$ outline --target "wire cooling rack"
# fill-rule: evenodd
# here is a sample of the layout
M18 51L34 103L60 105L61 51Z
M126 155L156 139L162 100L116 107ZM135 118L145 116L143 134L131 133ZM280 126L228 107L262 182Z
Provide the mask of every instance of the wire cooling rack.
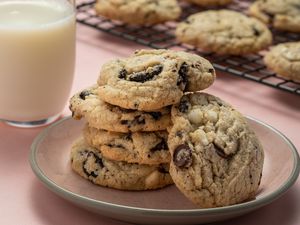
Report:
M140 44L146 46L157 49L164 48L182 50L198 54L210 60L214 67L218 70L243 78L278 89L295 94L300 95L300 83L285 79L279 76L275 73L267 69L262 60L264 52L261 52L257 54L251 54L244 56L219 56L209 52L205 52L198 48L178 42L173 34L176 27L177 22L169 22L162 24L151 26L138 26L126 25L120 22L110 20L100 16L97 16L93 8L95 3L95 0L82 0L77 5L77 22L99 30ZM276 31L272 29L274 41L274 44L291 41L300 41L300 34ZM228 6L229 9L235 10L241 12L245 12L251 1L249 0L237 0ZM180 19L181 20L192 14L204 9L194 5L182 3L183 13Z

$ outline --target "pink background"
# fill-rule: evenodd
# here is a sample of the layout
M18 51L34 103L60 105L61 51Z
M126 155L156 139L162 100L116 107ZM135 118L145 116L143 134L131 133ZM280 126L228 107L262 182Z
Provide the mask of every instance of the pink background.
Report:
M115 225L124 223L108 219L81 209L67 202L48 190L34 175L28 162L29 149L34 137L44 128L27 129L14 128L0 122L0 224L44 225L64 224L69 225L86 224L91 225L108 224ZM217 95L234 105L241 112L268 123L282 132L295 144L296 148L300 149L299 127L300 129L300 97L264 86L256 83L224 74L218 73L218 78L213 87L209 88L207 92ZM127 56L136 49L144 47L102 33L78 24L77 43L77 58L75 79L71 95L77 91L96 82L101 65L110 59ZM261 225L265 224L280 225L284 224L295 225L300 225L300 183L299 178L293 187L282 197L271 204L242 217L219 223L220 225L239 224L248 225L252 224ZM63 115L70 115L67 103Z

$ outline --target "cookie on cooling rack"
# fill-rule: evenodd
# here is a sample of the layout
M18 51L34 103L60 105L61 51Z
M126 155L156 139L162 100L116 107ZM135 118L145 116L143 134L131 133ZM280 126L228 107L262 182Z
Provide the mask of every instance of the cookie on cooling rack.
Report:
M265 55L264 60L264 61L268 68L272 70L278 74L278 75L286 78L291 80L300 82L300 42L288 42L290 43L285 43L279 44L271 48L271 50Z
M197 13L190 16L184 21L178 24L176 31L176 36L179 41L196 46L207 51L211 51L220 54L225 54L240 55L257 52L271 44L272 40L272 34L265 24L254 18L251 18L237 12L229 10L209 10L203 12Z
M170 167L170 173L176 186L180 189L183 194L198 206L202 208L218 207L230 205L242 202L255 196L260 182L263 164L264 156L262 147L259 141L243 116L229 105L217 97L204 93L197 93L185 94L178 105L174 105L172 109L172 120L174 125L170 130L168 141L169 148L172 156Z
M97 14L112 19L121 21L125 23L137 25L147 25L156 24L172 20L176 20L181 14L181 9L176 0L121 0L97 0L95 6L95 10Z
M139 50L132 56L128 58L114 60L103 65L98 80L99 90L99 96L103 101L128 109L134 109L144 111L154 111L163 107L177 103L185 91L195 91L204 89L210 86L215 81L215 71L212 65L206 59L194 54L184 52L168 50Z
M300 1L298 0L257 0L251 5L249 9L249 13L262 21L267 24L269 24L278 29L283 30L294 32L300 32Z
M158 189L173 183L168 171L168 164L146 165L133 164L109 160L103 157L101 153L96 149L87 145L83 139L79 139L72 147L71 156L71 161L72 169L79 174L79 175L92 182L99 185L124 190L139 190Z

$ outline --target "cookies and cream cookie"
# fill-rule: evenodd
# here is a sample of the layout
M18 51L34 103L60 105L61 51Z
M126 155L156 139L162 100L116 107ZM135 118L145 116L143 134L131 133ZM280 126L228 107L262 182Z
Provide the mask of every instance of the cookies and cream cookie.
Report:
M179 41L196 46L204 50L214 52L220 54L225 54L240 55L257 52L267 47L272 41L272 34L265 24L255 18L251 18L238 12L229 10L208 10L203 12L197 13L190 16L184 21L178 24L176 31L176 36Z
M215 71L212 65L205 59L197 55L178 51L166 50L141 50L136 52L133 56L123 59L117 59L104 64L101 70L98 81L99 89L99 97L104 101L114 105L129 109L134 109L142 111L154 111L173 104L178 103L181 97L185 91L193 91L205 89L213 83L215 78Z
M300 42L290 42L288 43L284 43L273 46L269 52L265 55L264 60L264 61L268 68L272 70L278 74L278 75L286 78L291 80L300 82Z
M95 6L95 10L98 15L101 15L110 19L118 20L129 24L140 25L147 25L156 24L172 20L176 20L181 14L181 9L176 0L121 0L97 0Z
M168 134L166 131L146 132L135 132L126 134L126 133L111 132L104 130L97 129L87 126L86 126L83 133L85 139L88 144L98 149L102 152L102 155L108 159L118 161L125 161L129 163L149 164L153 164L170 163L170 154L168 150L167 141Z
M155 111L151 111L147 112L127 109L112 105L101 100L98 95L98 85L93 86L85 89L77 93L71 98L70 103L70 110L72 111L72 115L74 119L80 119L84 117L91 127L108 130L109 131L122 132L124 133L142 131L153 131L164 130L171 124L170 113L170 107L166 107L159 109Z
M236 204L255 197L260 182L264 157L263 149L258 139L243 116L229 105L215 96L199 92L187 94L183 96L179 104L172 107L172 120L174 124L169 133L168 144L171 154L170 173L176 185L184 195L201 208L218 207Z
M168 164L147 165L131 164L124 162L120 162L109 160L103 157L103 155L96 149L87 145L83 139L79 139L72 147L71 156L71 165L73 170L81 176L95 184L108 187L124 190L139 190L158 189L173 183L168 171Z
M253 16L259 19L265 23L271 25L275 28L282 30L294 32L300 32L300 0L256 0L249 8L249 13Z

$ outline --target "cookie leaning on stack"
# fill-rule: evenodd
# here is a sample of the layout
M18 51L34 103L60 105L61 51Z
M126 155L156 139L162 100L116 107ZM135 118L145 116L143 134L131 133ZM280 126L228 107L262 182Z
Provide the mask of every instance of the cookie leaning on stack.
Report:
M168 144L172 157L170 168L170 173L176 185L184 195L198 206L204 208L217 207L235 204L255 197L260 182L264 156L262 147L258 139L255 134L249 126L246 120L240 113L227 103L216 97L202 92L198 93L189 93L182 97L180 103L172 107L172 117L173 125L170 131L168 139Z
M83 134L84 138L74 144L71 155L73 169L82 176L99 185L128 190L143 190L160 188L173 182L168 172L168 165L170 161L170 155L167 144L167 128L171 125L170 112L170 105L178 103L185 91L198 91L206 88L212 84L215 78L215 72L211 64L206 60L199 56L187 53L168 50L140 50L129 58L114 60L105 64L102 68L98 81L98 85L88 88L74 95L70 102L70 108L75 119L85 117L87 124ZM136 180L130 178L137 176Z

